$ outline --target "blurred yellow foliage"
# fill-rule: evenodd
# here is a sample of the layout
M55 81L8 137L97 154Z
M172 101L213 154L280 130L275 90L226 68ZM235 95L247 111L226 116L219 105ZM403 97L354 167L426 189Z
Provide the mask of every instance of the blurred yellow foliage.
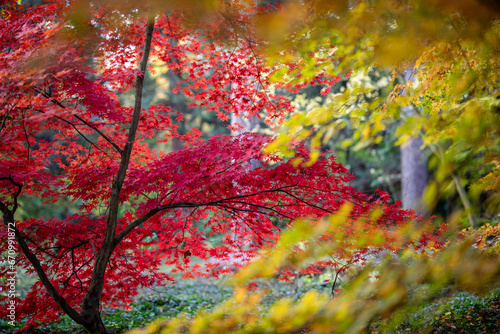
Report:
M378 323L378 329L383 331L386 322L380 320L392 320L391 325L404 319L393 316L430 302L439 296L443 287L453 290L465 290L479 293L486 292L491 288L500 286L500 257L489 254L475 248L473 240L468 238L447 247L431 257L425 256L415 257L410 248L400 254L398 261L389 256L376 270L379 274L376 279L369 279L375 267L370 265L365 268L333 298L311 291L295 302L287 298L278 301L266 311L260 304L266 290L250 292L243 288L237 288L233 297L211 312L203 312L191 318L182 315L178 317L158 322L140 330L134 330L129 334L217 333L365 333L373 324ZM275 272L281 264L302 266L311 261L318 260L325 254L334 254L342 247L340 243L334 242L308 247L302 252L296 253L296 245L315 241L328 231L331 222L333 226L347 222L344 215L333 215L328 222L313 227L310 222L299 222L293 230L285 232L276 247L263 253L260 258L242 269L234 278L234 286L240 286L257 277L266 277ZM409 224L394 233L398 235L397 242L401 247L413 238L420 236L427 229ZM427 291L425 298L412 292L420 286L425 286Z

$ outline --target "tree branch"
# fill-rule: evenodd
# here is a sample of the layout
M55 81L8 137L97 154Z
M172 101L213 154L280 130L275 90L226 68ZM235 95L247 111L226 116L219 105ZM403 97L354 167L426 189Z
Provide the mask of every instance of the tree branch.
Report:
M123 150L115 143L101 131L96 127L93 126L78 115L72 115L76 118L91 128L95 131L102 137L110 144L114 147L116 151L121 155L123 154Z
M79 116L77 115L72 115L77 119L98 133L102 137L110 144L111 144L116 151L121 154L123 153L121 148L115 143L112 140L96 127L93 126L88 122ZM43 96L51 99L50 101L55 104L64 109L67 107L47 93L35 88L35 91L39 93ZM56 118L61 120L71 125L84 139L92 144L97 148L98 147L85 137L72 123L65 119L59 116L55 116Z
M154 209L151 210L131 223L116 236L114 242L114 247L129 233L135 228L137 227L159 212L172 209L185 208L193 208L207 206L222 206L221 204L230 202L239 199L252 197L266 193L278 192L284 189L296 187L294 186L285 186L273 189L270 189L254 193L242 195L237 195L213 201L202 203L204 202L185 202L169 203L164 205L160 205ZM245 202L239 202L248 205L258 206L256 204ZM267 206L266 209L273 211L277 211ZM285 217L287 216L279 211L280 215ZM237 210L243 211L241 208Z
M34 268L42 283L58 306L72 319L80 324L84 319L77 311L71 307L52 284L50 281L37 257L32 253L22 235L15 225L14 214L17 208L17 198L22 189L22 185L13 180L10 176L1 178L0 179L8 179L19 188L14 197L14 207L11 211L4 203L0 201L0 210L3 214L3 221L5 226L10 230L10 229L14 230L15 238L21 250Z
M7 180L9 181L19 189L16 192L13 196L13 198L14 206L12 210L9 210L7 206L5 206L5 209L12 212L12 216L14 214L18 207L18 203L17 201L18 197L22 191L22 187L23 185L21 183L17 182L10 176L6 177L0 177L0 180ZM3 213L3 208L2 211Z

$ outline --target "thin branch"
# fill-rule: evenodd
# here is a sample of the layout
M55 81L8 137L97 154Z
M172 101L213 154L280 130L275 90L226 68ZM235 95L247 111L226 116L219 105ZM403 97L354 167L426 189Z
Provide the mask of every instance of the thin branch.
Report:
M84 135L76 126L76 125L69 121L59 116L53 116L53 117L62 121L68 124L72 127L73 127L76 132L87 142L92 146L93 146L99 150L99 151L103 152L104 151L100 148L93 142ZM41 113L46 113L42 110L35 110Z
M278 188L271 189L249 194L242 195L238 195L222 199L209 202L202 203L198 202L182 202L174 203L170 202L169 204L161 205L149 211L145 214L137 219L122 230L114 239L114 247L129 233L135 228L143 223L156 214L162 211L173 209L184 208L193 208L207 206L220 206L224 203L243 198L247 198L259 195L266 193L271 193L276 192L280 190L286 189L295 186L286 186ZM286 216L282 213L279 213L283 216ZM247 203L245 204L252 205L251 203ZM271 207L267 209L272 210Z
M279 215L288 219L293 219L293 218L276 209L273 209L277 206L276 205L270 206L260 205L252 203L241 201L239 201L230 200L224 202L231 203L235 203L252 206L259 208L277 213ZM264 212L256 211L254 212L258 212L262 214L267 214ZM236 209L242 211L246 209Z
M345 268L351 264L352 263L347 263L339 269L337 270L336 271L334 282L333 281L331 292L331 296L334 297L335 293L335 289L337 281L339 277L341 271Z
M280 192L284 193L300 202L301 202L309 206L316 208L320 210L322 210L330 214L333 212L330 210L328 210L314 204L313 204L301 199L298 197L292 194L287 191L283 190L280 190Z
M21 233L16 227L13 215L14 211L8 210L4 203L0 202L0 209L4 215L4 224L7 225L14 230L16 240L21 250L24 254L35 270L40 279L41 282L56 303L70 318L79 323L83 323L84 319L76 310L71 307L57 290L51 282L38 259L31 251L25 241Z
M24 131L24 135L27 143L28 148L27 151L27 159L29 162L30 154L31 146L32 146L29 140L29 139L27 131L25 121L24 112L23 110L22 125Z
M452 174L452 178L460 198L467 214L469 222L472 228L476 229L479 227L471 211L472 210L472 206L468 198L465 190L460 179L457 174L454 172Z
M101 131L96 127L91 124L78 115L73 114L72 116L74 117L90 128L95 131L104 139L110 144L111 144L116 151L122 155L124 151L120 147ZM50 98L50 101L55 104L64 109L67 107L53 97L49 94L36 88L34 90L38 93L45 97ZM87 141L97 148L98 147L89 140L77 129L75 125L67 120L59 116L53 116L69 124Z
M72 273L69 277L68 280L72 277L73 273L78 280L79 280L80 284L80 289L84 288L83 287L83 283L79 277L78 274L78 270L82 268L77 269L76 268L74 254L74 249L71 249L72 267ZM76 271L74 270L76 269Z
M15 109L17 104L18 104L21 99L21 95L17 100L12 106L3 116L2 124L0 126L0 134L5 126L6 122L6 121L8 118L10 113ZM9 103L5 102L1 107L0 109L3 109L4 105L6 105Z
M135 228L143 223L156 214L162 210L158 208L155 208L144 215L140 217L135 220L120 232L114 239L113 244L113 248L116 247L123 238Z
M90 124L78 115L72 115L76 118L94 130L110 144L114 147L117 152L121 155L123 154L123 150L115 143L101 131L95 127Z
M18 207L18 203L17 201L18 197L22 191L22 187L23 185L21 183L17 182L10 176L6 177L0 177L0 180L7 180L9 181L19 189L14 194L13 196L14 206L12 210L9 210L6 206L6 208L14 214Z

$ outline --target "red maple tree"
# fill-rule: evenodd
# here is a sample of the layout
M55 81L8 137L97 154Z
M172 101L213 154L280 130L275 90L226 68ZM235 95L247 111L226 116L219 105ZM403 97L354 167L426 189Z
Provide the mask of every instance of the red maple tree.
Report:
M2 1L0 27L0 208L4 223L0 230L2 250L7 248L8 233L13 233L19 253L16 264L40 278L25 298L17 300L17 317L30 317L26 328L54 321L64 313L92 333L105 333L100 314L101 305L118 306L129 303L139 287L167 284L172 277L158 269L161 263L169 264L188 275L207 275L210 270L190 263L190 258L223 257L244 244L250 256L260 247L272 244L278 236L277 220L290 224L299 217L317 218L336 212L346 201L354 204L353 217L363 216L376 206L383 206L385 212L374 224L384 230L414 215L390 204L387 195L367 196L347 185L354 178L331 156L324 156L307 168L308 152L304 145L296 144L296 154L304 163L295 164L276 155L263 155L262 150L273 138L250 132L236 137L220 136L201 142L199 130L195 130L181 137L186 147L180 151L165 153L151 148L146 140L165 132L165 141L178 136L173 120L182 118L182 114L161 104L142 109L143 79L150 59L163 62L183 78L174 91L189 96L197 106L213 112L224 122L233 114L265 115L270 122L275 122L292 109L286 98L269 93L267 80L274 67L265 65L259 54L259 44L251 29L253 11L237 3L206 14L185 8L156 11L154 7L145 10L136 4L126 7L100 6L93 2L50 1L36 6L19 5L14 1ZM15 220L20 198L23 194L45 198L47 207L63 195L79 203L80 213L61 219L37 219ZM116 94L134 87L135 107L124 107L118 102ZM212 247L206 239L218 235L223 243ZM58 169L56 174L46 167L56 162ZM244 228L245 233L233 233L238 228ZM201 221L209 233L198 227ZM53 134L49 140L43 133Z

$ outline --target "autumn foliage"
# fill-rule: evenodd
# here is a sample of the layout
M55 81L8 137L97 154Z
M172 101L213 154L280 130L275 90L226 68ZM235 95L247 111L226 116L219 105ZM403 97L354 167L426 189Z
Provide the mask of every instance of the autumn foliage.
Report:
M5 0L1 5L0 38L0 107L0 207L4 224L0 230L2 248L7 247L7 224L16 224L15 237L19 247L18 266L40 278L25 298L17 301L17 317L30 317L27 328L56 320L64 312L91 332L100 333L104 330L99 314L101 305L122 306L130 302L139 287L168 284L172 277L158 269L161 264L168 264L188 276L213 274L213 269L191 264L190 258L223 258L235 250L252 255L256 250L276 243L280 226L291 226L299 216L313 220L338 211L346 202L353 206L348 219L363 219L364 227L356 232L350 224L338 228L346 235L378 232L389 235L392 227L415 217L414 213L400 210L385 193L366 195L348 186L353 176L328 153L313 161L305 144L294 143L294 157L287 160L278 154L263 155L262 151L274 138L249 132L236 137L221 136L202 141L199 129L179 137L173 120L182 120L183 114L164 105L141 108L142 86L148 61L162 62L184 79L172 91L189 96L194 106L214 112L223 123L233 115L257 115L276 125L292 107L286 99L269 91L269 75L277 69L264 63L259 54L260 45L251 27L252 9L237 4L206 12L185 8L155 13L156 8L102 6L97 3L56 1L30 7ZM61 219L48 218L17 220L16 215L20 199L27 195L43 198L47 207L64 195L79 205L80 213ZM167 154L150 147L151 140L166 141L178 136L185 144L185 149ZM135 107L122 106L116 95L133 87L135 91ZM363 247L343 254L360 262L370 246L387 247L378 243L366 243ZM221 244L214 247L207 239L220 238ZM353 244L345 243L345 249L353 248Z
M269 54L275 61L283 56L301 60L300 66L276 72L273 79L297 83L318 73L337 75L349 70L362 75L382 66L390 67L394 76L389 96L377 93L369 83L361 81L332 96L328 102L309 112L297 114L285 122L278 140L270 145L284 154L294 154L288 143L294 139L308 138L319 145L326 138L352 124L357 125L353 137L364 143L379 143L391 122L398 122L396 134L401 144L410 137L420 136L429 156L429 167L434 173L423 200L430 211L442 198L449 200L454 196L461 210L453 212L442 226L447 241L443 246L424 238L415 243L418 249L404 248L396 258L388 256L382 264L362 269L333 299L312 291L298 300L283 298L262 312L265 291L249 292L243 288L215 310L201 313L194 317L182 316L152 324L141 333L267 333L381 333L408 332L398 325L410 323L417 314L428 316L432 306L442 309L442 296L457 296L457 290L481 295L500 287L500 263L498 251L499 96L498 84L500 8L497 1L479 0L418 0L398 1L384 0L362 1L340 0L287 2L283 12L267 17L259 31L274 42L269 48ZM334 226L362 226L364 221L343 219L342 214L349 211L346 207L324 220L325 224L296 223L293 229L284 233L276 246L236 275L235 285L247 284L257 277L268 277L276 268L289 265L306 266L313 259L320 259L327 254L345 254L345 241L350 240L360 248L367 242L358 235L352 239L339 234L325 240L317 248L317 239L331 235ZM489 322L466 305L460 305L466 312L453 310L428 319L431 325L412 332L498 332L497 296L494 303L487 306L485 314L491 313ZM392 230L401 246L416 236L430 236L421 224ZM411 104L415 109L413 114L405 114L404 109ZM318 61L316 54L321 58L331 56L331 62ZM479 216L492 224L480 225ZM472 227L462 231L462 224Z

